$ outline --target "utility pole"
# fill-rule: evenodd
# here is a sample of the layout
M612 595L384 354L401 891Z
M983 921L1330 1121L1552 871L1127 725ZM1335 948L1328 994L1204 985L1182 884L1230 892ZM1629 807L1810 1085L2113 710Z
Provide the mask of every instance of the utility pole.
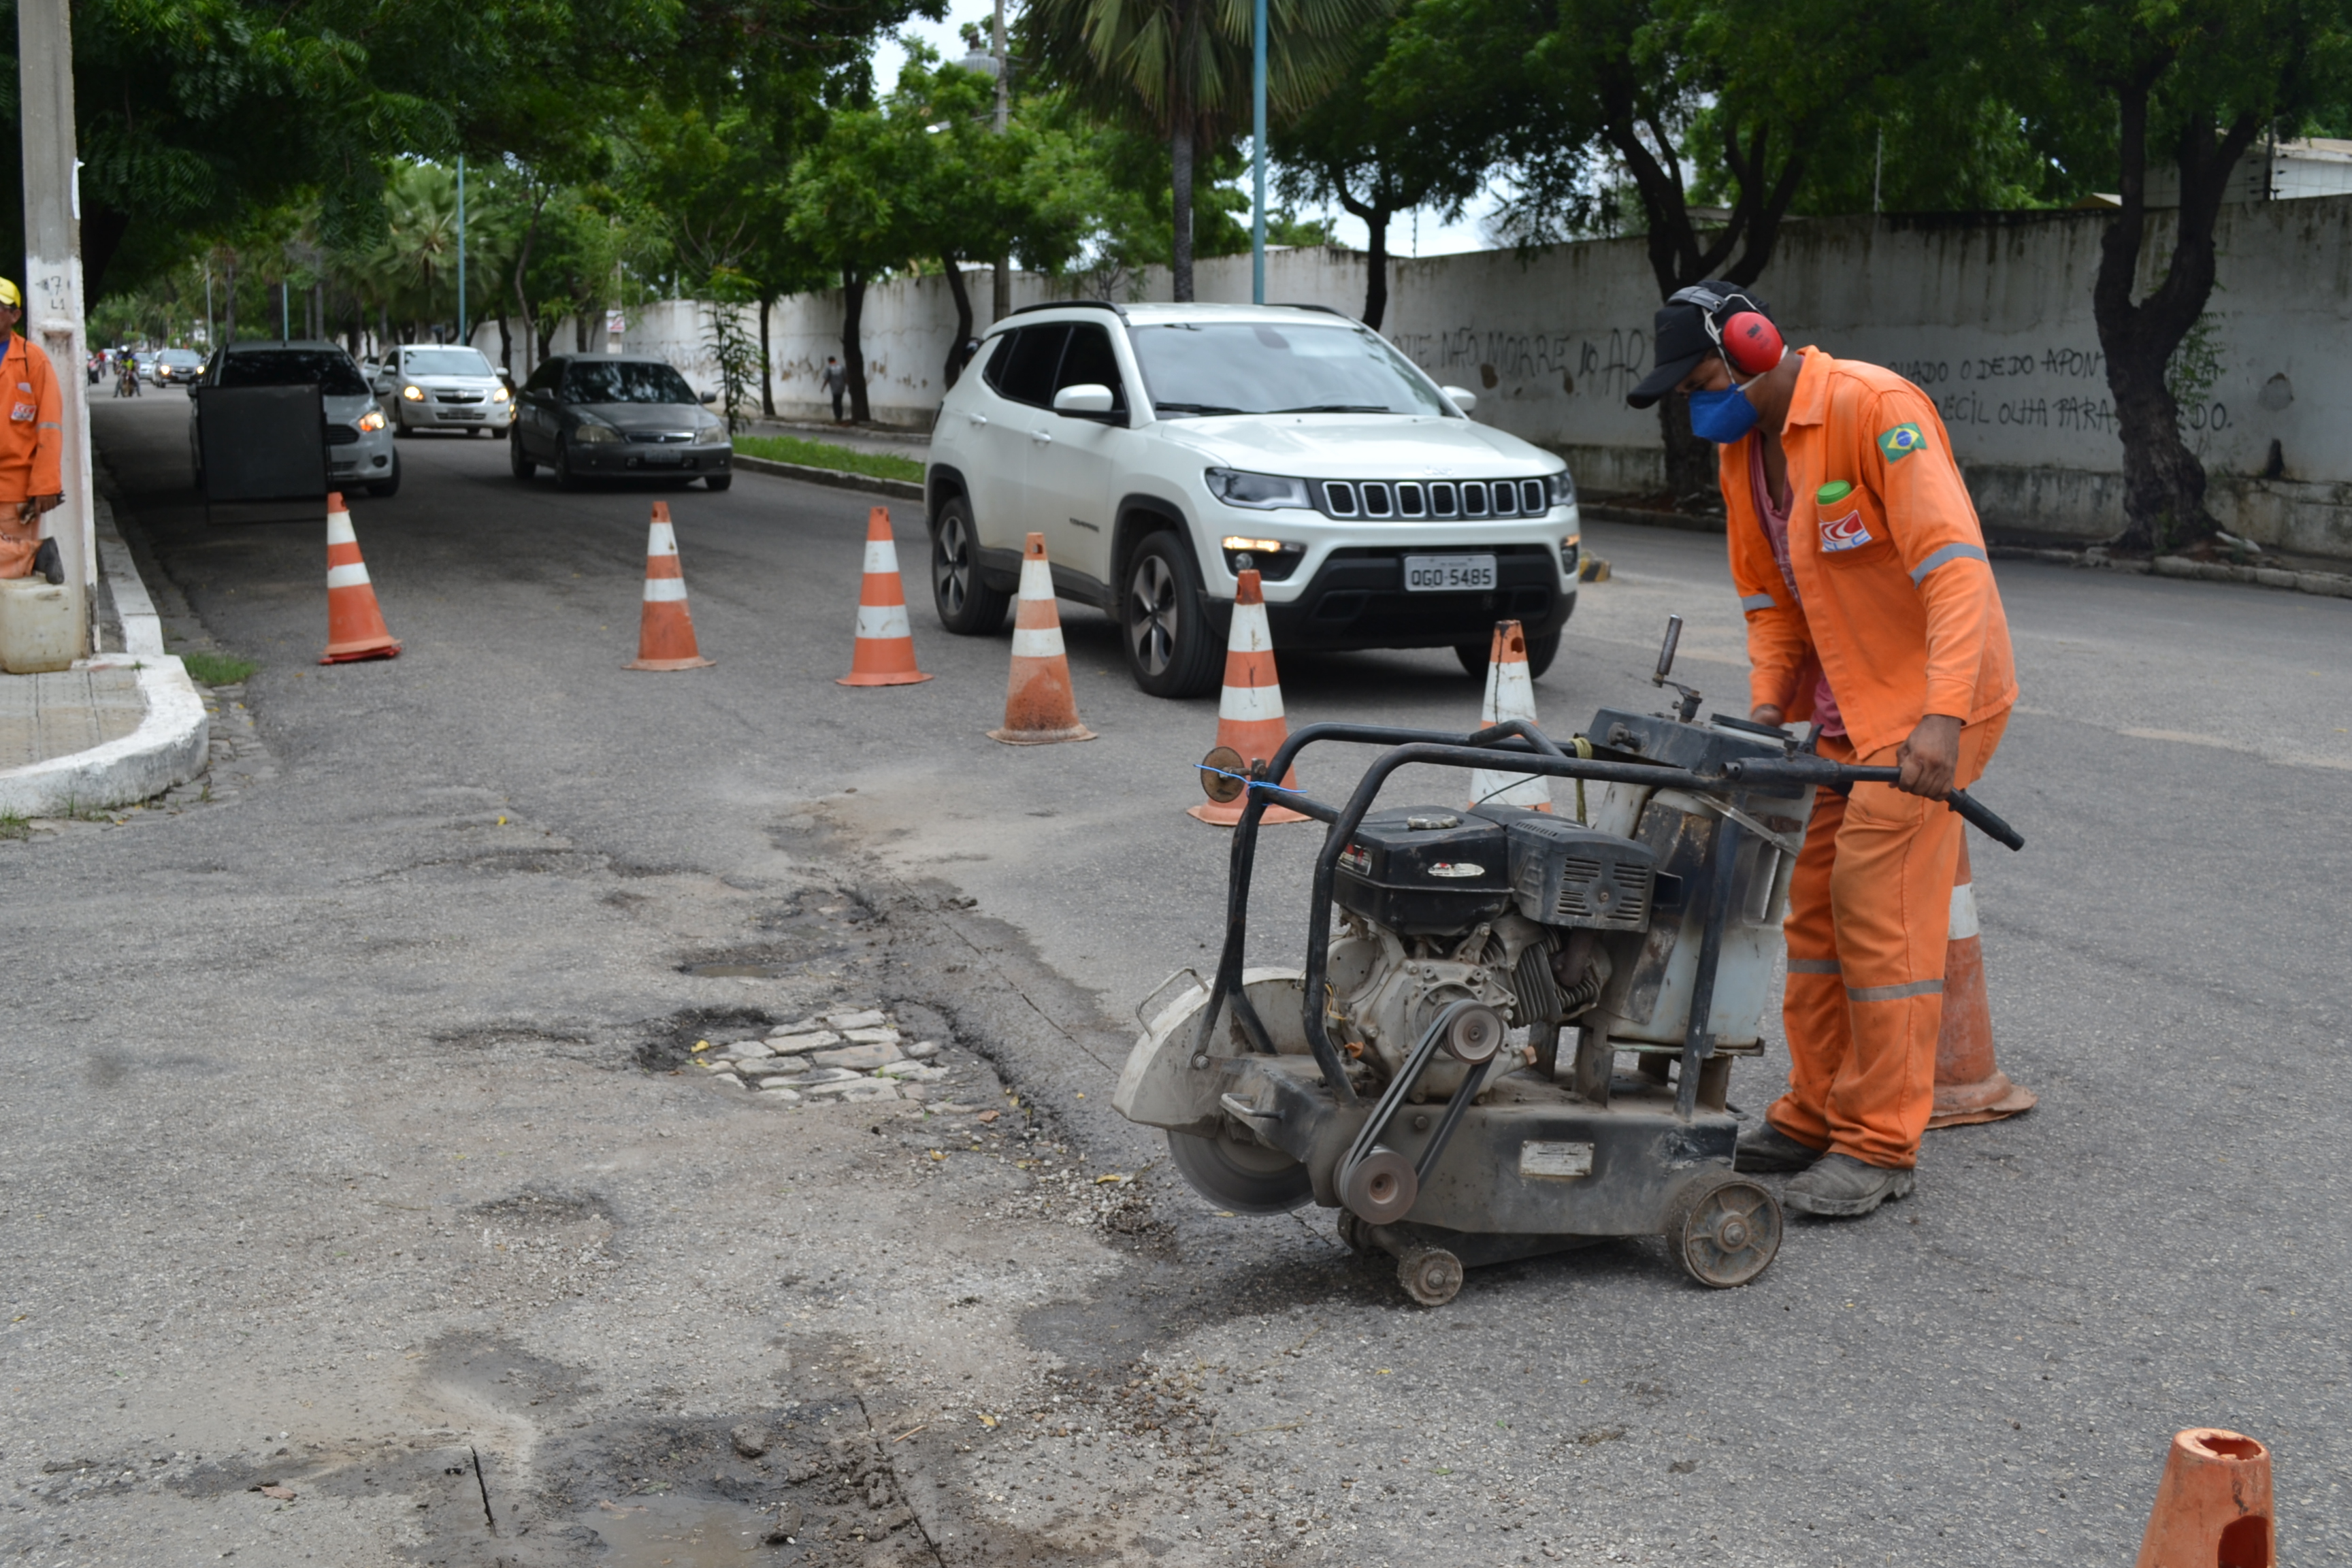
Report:
M458 342L462 345L470 345L467 310L465 160L461 151L457 159L457 316Z
M213 285L212 276L208 262L204 268L206 298L205 330L205 342L208 353L215 345L215 333Z
M47 353L58 384L61 405L63 504L48 513L45 531L58 542L68 584L75 595L79 655L89 651L89 606L97 578L87 389L75 107L68 0L18 0L19 89L27 275L25 301L30 341Z
M1265 303L1265 226L1267 139L1267 0L1254 0L1253 96L1254 128L1253 140L1254 195L1253 239L1253 303Z
M993 132L1001 137L1009 128L1009 64L1005 23L1005 0L995 0L992 48L996 63ZM993 266L992 321L1003 320L1011 313L1011 272L1009 257L1000 256Z

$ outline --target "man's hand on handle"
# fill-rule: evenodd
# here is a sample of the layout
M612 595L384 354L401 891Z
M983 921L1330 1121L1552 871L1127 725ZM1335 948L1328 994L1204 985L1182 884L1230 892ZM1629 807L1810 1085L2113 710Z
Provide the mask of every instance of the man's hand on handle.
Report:
M37 521L39 516L61 504L62 494L29 498L17 504L17 520L20 524L29 524Z
M1958 718L1931 713L1924 717L1896 753L1900 774L1896 787L1907 793L1937 800L1946 799L1951 791L1958 760L1962 723Z

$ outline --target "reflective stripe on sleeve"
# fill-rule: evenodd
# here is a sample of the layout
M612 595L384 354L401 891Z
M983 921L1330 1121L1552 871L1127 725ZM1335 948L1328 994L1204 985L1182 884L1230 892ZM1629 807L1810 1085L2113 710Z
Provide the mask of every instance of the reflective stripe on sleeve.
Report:
M1941 978L1900 984L1858 988L1847 987L1846 994L1850 1002L1865 1003L1890 1001L1933 994L1940 994L1944 988L1944 982Z
M1777 601L1769 594L1758 594L1743 597L1739 602L1743 613L1750 612L1777 607Z
M1788 973L1794 974L1801 973L1833 975L1842 973L1842 965L1838 959L1807 959L1790 958L1788 963Z
M1956 542L1940 548L1923 560L1908 575L1916 584L1938 567L1956 560L1971 560L1990 562L1986 551L1980 546L1961 542Z

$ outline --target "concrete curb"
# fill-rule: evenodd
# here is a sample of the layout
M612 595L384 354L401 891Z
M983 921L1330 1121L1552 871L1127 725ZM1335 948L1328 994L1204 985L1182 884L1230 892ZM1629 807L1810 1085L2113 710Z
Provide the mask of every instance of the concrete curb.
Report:
M85 668L135 668L146 713L132 733L90 750L0 772L0 813L31 818L134 804L195 778L208 763L210 715L181 659L163 651L159 617L126 546L113 528L110 506L99 503L100 563L122 625L126 652L92 656Z
M926 491L920 483L806 466L738 453L732 458L732 466L737 469L802 480L846 489L862 490L907 500L924 500Z
M2030 560L2079 568L2205 581L2226 582L2328 596L2352 598L2352 574L2297 571L2282 568L2251 567L2198 561L2179 556L2158 556L2152 561L2108 558L2100 554L2064 549L1992 545L1988 550L1993 559Z

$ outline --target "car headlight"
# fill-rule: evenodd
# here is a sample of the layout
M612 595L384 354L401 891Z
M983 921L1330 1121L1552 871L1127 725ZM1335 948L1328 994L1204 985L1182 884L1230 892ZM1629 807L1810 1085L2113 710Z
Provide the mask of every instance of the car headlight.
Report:
M620 433L614 426L600 422L593 422L583 418L577 426L572 434L572 440L578 444L606 444L618 442L621 438Z
M421 402L425 400L425 392L415 384L407 384L403 387L400 395L404 400L414 402Z
M510 394L506 386L500 384L493 389L490 395L490 401L494 403L503 403L509 400Z
M1217 468L1205 470L1206 484L1212 494L1231 506L1258 510L1286 508L1307 509L1312 505L1305 479Z
M371 432L385 428L389 421L382 409L371 407L356 423L359 429L363 432Z
M1570 471L1564 468L1545 477L1548 504L1552 507L1572 505L1575 501L1575 489Z

